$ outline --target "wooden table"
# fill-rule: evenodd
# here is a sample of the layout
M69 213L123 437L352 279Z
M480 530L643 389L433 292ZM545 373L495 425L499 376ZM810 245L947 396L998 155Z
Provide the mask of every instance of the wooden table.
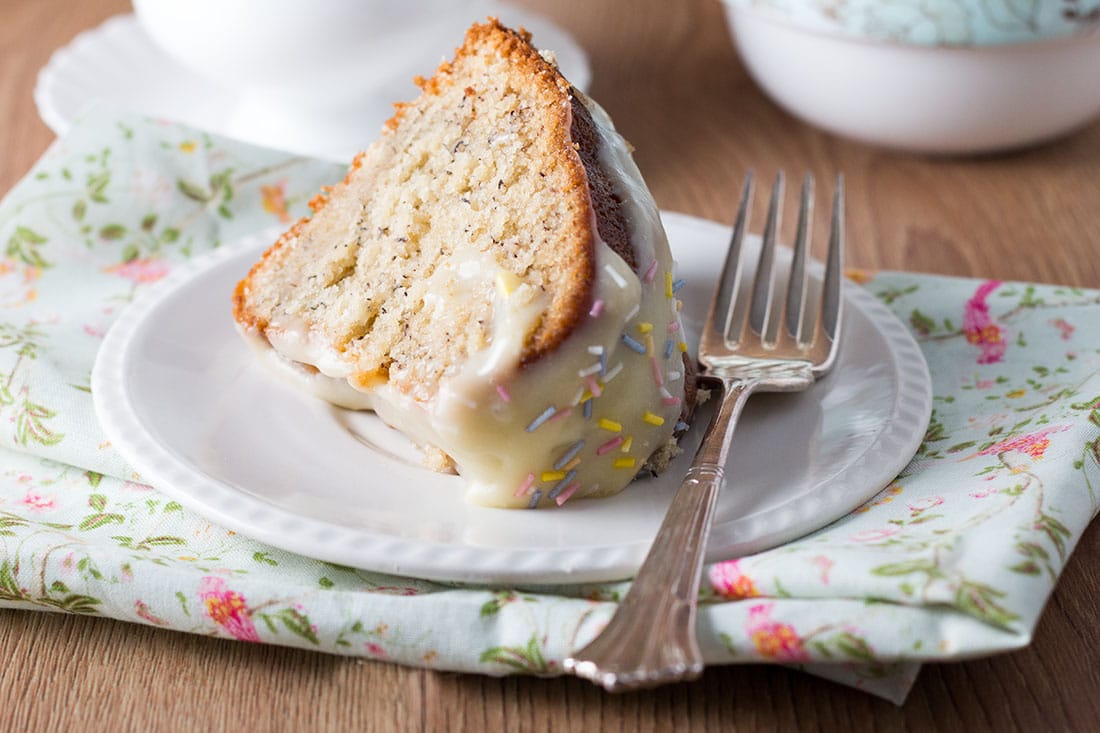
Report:
M711 668L701 680L644 693L611 697L576 679L490 678L424 671L274 647L225 642L101 619L0 610L0 690L0 729L175 729L418 729L647 730L868 728L1087 729L1100 720L1100 526L1094 523L1080 541L1027 650L964 663L927 665L903 708L782 667ZM1100 123L1052 145L1014 155L971 159L928 159L873 149L818 132L784 114L755 88L733 55L718 3L713 0L524 0L572 32L589 53L595 76L591 90L637 148L637 159L661 207L728 222L745 169L752 166L766 180L779 168L796 173L808 167L825 180L843 169L849 188L849 263L855 267L898 269L1092 286L1100 285ZM0 0L0 192L5 192L25 173L54 137L39 119L31 96L36 74L54 49L113 14L129 10L124 0Z

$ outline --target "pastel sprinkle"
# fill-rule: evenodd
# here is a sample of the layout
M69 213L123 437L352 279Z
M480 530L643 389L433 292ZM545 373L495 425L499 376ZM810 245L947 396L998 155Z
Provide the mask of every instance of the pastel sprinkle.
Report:
M605 351L602 345L592 345L587 347L588 353L598 356L603 355Z
M527 509L534 509L538 504L542 496L543 492L540 490L536 490L533 494L531 500L528 505Z
M600 353L600 362L601 370L600 372L601 376L605 376L607 372L607 356L606 352Z
M628 334L624 332L622 335L622 341L632 350L640 354L645 354L646 352L644 345L636 340Z
M684 279L676 279L672 284L672 292L675 293L682 289L686 284Z
M582 461L582 457L578 456L563 466L563 470L571 471L577 467Z
M635 304L631 311L627 314L626 321L630 321L634 319L634 317L638 314L640 310L640 304Z
M551 406L547 408L526 427L526 432L532 432L540 427L557 412L557 407Z
M498 384L496 388L497 393L503 402L507 403L510 402L510 396L507 390L503 386Z
M655 277L659 264L656 258L648 267L643 276L643 282L647 284L651 283Z
M598 423L600 428L613 432L621 432L622 428L621 423L604 418L601 418Z
M582 378L590 377L592 375L596 374L601 371L601 366L600 362L597 362L592 365L583 369L578 371L578 376Z
M546 471L541 474L541 482L546 483L562 480L566 475L566 472L561 470L557 470L553 471Z
M680 321L674 321L669 322L668 329L668 333L675 333L679 331L681 327Z
M529 473L525 479L517 488L514 494L517 497L527 494L530 490L534 483L535 479L534 473Z
M665 272L665 291L666 297L671 298L673 297L674 290L673 289L673 280L671 272Z
M652 323L648 322L640 322L637 326L640 333L646 334L650 333L654 328Z
M675 344L674 340L670 338L666 342L664 353L665 359L669 358L672 354L675 348Z
M576 476L576 471L574 470L568 472L555 486L550 492L549 497L552 499L556 499L559 494L562 493L567 486L572 483Z
M618 457L613 463L614 468L633 468L636 462L636 459L632 457Z
M607 372L603 379L603 382L605 386L615 378L621 371L623 367L622 363L619 362Z
M572 406L563 410L559 411L554 414L549 420L555 422L569 417L572 413Z
M647 333L644 338L644 342L646 349L646 354L653 354L654 350L654 340L652 334Z
M677 431L681 431L686 430L689 426L686 422L680 421L676 423L674 429Z
M579 388L570 404L574 406L590 398L590 394L588 394L587 390L583 386Z
M669 371L667 376L670 381L678 381L682 376L681 372L674 370Z
M564 468L564 466L574 459L583 447L586 442L583 440L578 440L554 463L553 468L556 470L560 470Z
M664 425L665 419L649 411L644 411L642 418L646 423L656 426Z
M596 318L601 315L605 307L605 303L602 299L598 299L593 303L589 313L590 317Z
M608 441L597 448L596 453L599 457L611 451L623 443L623 436L616 436L616 437Z
M681 404L681 399L677 397L671 395L666 397L662 397L661 401L663 405L670 406L677 406Z
M651 356L650 359L651 368L655 383L659 387L663 386L664 380L660 364L655 356Z
M615 269L609 262L604 268L605 270L618 287L622 288L626 288L627 282Z
M632 447L632 436L627 436L623 442L620 451L624 453L629 453Z
M680 341L677 345L679 351L683 353L688 351L688 346L686 342Z
M591 419L592 415L592 401L593 400L589 399L583 402L583 415L586 420Z
M555 499L555 501L559 507L568 501L580 486L580 482L574 482L564 489Z
M602 392L598 383L594 376L590 375L586 376L585 381L588 387L592 397L601 397Z

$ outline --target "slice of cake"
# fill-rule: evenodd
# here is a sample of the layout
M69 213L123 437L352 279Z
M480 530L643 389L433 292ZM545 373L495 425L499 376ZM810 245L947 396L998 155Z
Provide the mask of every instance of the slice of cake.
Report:
M683 409L693 401L669 249L656 207L623 141L602 109L568 84L549 55L539 54L526 35L491 21L471 28L452 62L442 64L432 78L416 80L423 93L415 102L400 105L376 142L356 158L345 180L315 198L312 217L298 222L274 244L235 289L234 312L239 329L255 347L278 356L285 372L326 400L352 409L369 409L424 448L433 468L457 470L468 482L468 501L503 508L560 505L571 498L620 492L642 469L657 470L667 461Z

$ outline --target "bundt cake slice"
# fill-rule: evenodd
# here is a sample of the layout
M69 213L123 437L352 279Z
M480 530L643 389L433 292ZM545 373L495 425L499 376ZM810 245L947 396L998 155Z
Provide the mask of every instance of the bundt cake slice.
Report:
M431 79L416 79L423 93L412 103L399 105L376 142L356 158L345 179L313 200L314 216L298 222L269 249L236 288L233 311L240 330L256 348L275 352L296 380L333 404L370 410L425 448L430 466L454 469L467 479L469 502L514 508L562 504L570 498L618 493L643 467L664 461L684 404L690 402L671 258L656 207L623 141L602 109L571 87L548 56L533 48L528 34L507 29L493 20L470 29L453 62L442 64Z

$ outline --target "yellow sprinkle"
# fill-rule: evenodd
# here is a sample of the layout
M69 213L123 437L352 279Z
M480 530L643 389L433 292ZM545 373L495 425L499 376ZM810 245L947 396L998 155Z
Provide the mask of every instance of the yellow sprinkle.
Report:
M498 291L502 297L509 297L521 283L520 279L512 273L501 269L497 274L495 281Z
M547 482L558 481L564 478L566 475L566 471L546 471L541 474L541 482Z
M632 443L632 436L627 436L621 445L620 451L624 453L629 453L631 449Z
M580 464L582 460L580 456L577 456L563 466L563 470L566 472L575 468Z
M665 291L666 297L671 298L673 297L673 280L671 272L665 272Z
M614 432L620 432L622 429L622 424L605 418L601 418L598 423L599 427L606 430Z
M640 322L637 327L639 331L644 334L650 333L654 328L652 323L648 322Z
M687 352L688 348L687 342L681 341L677 345L680 352Z
M665 422L663 418L651 412L647 411L643 413L643 420L648 423L655 426L661 426Z
M632 457L621 457L614 460L613 465L614 468L630 468L634 467L636 460Z
M594 396L591 391L586 389L583 392L580 399L579 398L578 404L586 402Z
M654 342L652 334L647 333L645 336L645 341L646 353L652 355L654 352Z
M683 301L679 299L678 298L675 302L677 312L682 311L683 305Z

